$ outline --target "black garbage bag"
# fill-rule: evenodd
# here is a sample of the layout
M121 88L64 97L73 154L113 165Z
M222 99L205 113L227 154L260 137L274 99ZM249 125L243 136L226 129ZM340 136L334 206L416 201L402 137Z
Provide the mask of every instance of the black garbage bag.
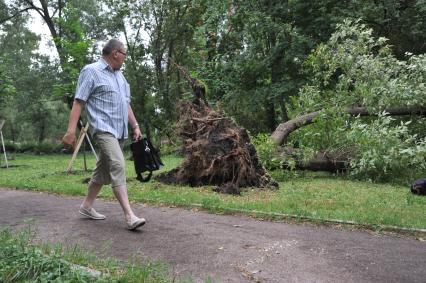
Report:
M425 179L421 179L414 181L412 185L411 186L411 191L413 194L422 195L426 195L426 177Z
M152 172L158 170L164 166L160 158L159 152L152 144L150 140L146 138L141 139L133 142L130 146L132 152L135 170L137 175L136 179L142 182L148 182L152 176ZM150 172L146 177L141 176L143 172Z

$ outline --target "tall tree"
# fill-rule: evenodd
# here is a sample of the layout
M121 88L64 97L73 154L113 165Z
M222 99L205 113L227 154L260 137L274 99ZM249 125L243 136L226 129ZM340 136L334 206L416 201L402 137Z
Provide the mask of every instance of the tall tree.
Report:
M149 40L148 51L154 64L155 75L156 79L155 90L159 96L158 105L166 118L166 120L174 120L178 117L174 106L177 100L182 97L182 85L186 83L181 79L178 71L173 69L172 60L181 65L192 65L190 55L190 51L194 45L193 41L194 27L201 16L199 12L200 6L190 0L186 1L180 0L165 0L163 1L150 1L149 12L151 16L152 24L148 26Z
M100 34L102 27L99 23L100 11L100 3L94 0L87 1L67 0L59 0L53 1L41 0L37 1L27 0L11 0L8 5L9 14L6 17L0 18L0 24L5 23L18 16L33 11L42 18L49 30L55 47L57 51L61 70L62 82L65 87L63 95L66 95L69 104L71 103L73 90L72 87L76 79L76 75L83 64L88 62L88 54L90 43L87 39L86 35L90 34L92 38Z
M179 72L173 68L172 62L192 66L193 64L190 53L194 45L193 37L195 26L199 23L202 13L198 12L203 8L198 4L188 0L136 1L138 0L125 1L107 0L112 15L110 25L115 27L113 34L123 33L127 44L128 56L124 70L131 86L136 115L143 114L142 121L147 122L146 133L152 127L170 137L171 133L171 126L177 118L175 107L176 101L182 97L188 87L181 78Z
M209 63L200 72L208 78L207 82L211 88L211 96L220 100L223 108L238 119L241 124L254 132L271 131L275 128L278 122L288 120L288 105L291 96L296 94L301 84L301 77L298 71L310 47L309 42L292 24L287 1L272 1L231 1L225 8L219 0L215 2L217 9L208 8L206 16L206 45Z
M424 16L426 12L426 2L423 0L384 0L380 1L374 0L352 0L348 1L334 0L309 1L297 0L290 1L294 24L318 43L327 41L332 32L334 32L336 24L341 23L343 19L350 18L354 20L360 19L372 28L375 35L385 37L389 39L389 43L393 46L393 51L398 58L404 58L406 51L415 54L426 53L426 17Z
M51 68L47 71L41 71L51 65L46 58L37 53L39 42L39 36L30 31L26 26L28 20L22 15L17 15L11 19L11 21L2 25L3 32L0 36L0 54L1 70L4 75L2 78L7 81L6 90L11 87L14 93L2 102L2 116L8 120L5 130L7 134L12 140L16 140L20 138L31 139L36 138L40 143L48 136L49 126L53 124L53 117L52 105L49 100L52 92L52 87L55 83L57 74L55 68ZM32 133L37 133L35 137Z
M145 133L149 135L152 124L153 112L153 100L151 95L154 82L154 78L152 68L149 63L149 55L147 51L148 39L148 35L145 29L149 22L148 6L146 2L137 0L127 1L107 0L106 2L111 9L108 25L108 29L111 36L119 37L123 36L127 49L127 55L124 67L124 72L129 83L132 95L132 108L137 120L144 123Z

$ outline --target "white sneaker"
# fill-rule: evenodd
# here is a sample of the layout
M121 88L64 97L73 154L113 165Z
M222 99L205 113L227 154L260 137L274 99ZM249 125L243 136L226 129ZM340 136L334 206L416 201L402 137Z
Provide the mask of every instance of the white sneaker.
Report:
M105 215L101 214L97 212L96 212L94 208L89 209L91 210L86 209L82 206L80 206L79 212L80 214L92 219L97 220L102 220L106 219Z
M143 218L142 218L134 217L136 218L133 218L129 221L127 221L127 229L132 230L134 230L138 228L139 227L143 226L146 222L147 221Z

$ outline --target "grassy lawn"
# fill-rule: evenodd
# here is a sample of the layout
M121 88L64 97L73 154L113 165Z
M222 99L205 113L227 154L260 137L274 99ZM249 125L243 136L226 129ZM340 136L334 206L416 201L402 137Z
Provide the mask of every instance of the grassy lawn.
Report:
M271 172L280 184L279 191L268 191L253 189L249 189L240 196L223 195L213 192L210 187L203 187L173 186L160 183L153 180L148 183L141 183L136 180L132 161L127 160L127 171L129 196L132 201L137 201L160 205L188 207L200 207L209 211L225 213L243 213L257 216L263 218L286 218L285 215L293 215L312 218L320 222L332 219L353 222L371 227L388 226L426 229L426 197L412 195L406 186L387 184L374 184L367 182L353 181L327 174L313 174L301 173L298 177L282 178L283 172ZM75 163L74 173L69 175L65 173L71 155L51 155L39 156L23 154L9 162L15 167L0 169L0 186L70 195L85 195L87 185L83 183L84 179L90 177L91 173L83 171L83 158L81 153ZM172 156L164 156L163 160L166 165L161 171L169 170L178 165L183 159ZM99 195L104 198L114 198L111 189L105 187ZM93 156L88 153L88 167L93 168L95 161Z

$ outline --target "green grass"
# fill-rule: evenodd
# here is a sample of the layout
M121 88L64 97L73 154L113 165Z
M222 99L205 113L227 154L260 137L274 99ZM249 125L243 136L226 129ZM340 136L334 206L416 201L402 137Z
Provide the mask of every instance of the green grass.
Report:
M279 218L281 214L295 215L325 221L331 219L353 222L371 227L384 225L411 228L426 228L426 197L412 195L407 187L399 185L385 184L378 184L348 180L344 178L327 174L313 174L301 173L297 176L283 178L283 172L271 172L277 180L281 180L279 190L275 191L253 189L249 189L240 196L224 195L213 192L210 187L196 187L167 185L154 181L147 183L141 183L136 180L132 161L126 160L129 196L132 201L145 202L153 204L186 207L200 206L206 210L215 212L244 213L264 218ZM24 154L18 155L10 164L18 166L7 169L0 169L0 186L70 195L85 195L87 185L82 182L85 178L90 177L91 173L82 171L83 161L81 153L74 165L75 173L69 175L65 173L66 168L71 156L67 155L54 155L38 156ZM166 166L161 171L170 170L179 164L183 159L172 156L166 156L162 158ZM104 188L99 197L108 198L114 198L110 188ZM89 155L88 162L89 168L93 168L95 161L93 156Z
M133 261L124 263L110 258L100 258L92 253L84 251L77 246L67 249L58 244L54 245L35 243L34 240L36 235L29 225L29 228L13 233L8 229L0 229L0 282L118 282L182 282L169 276L169 268L165 264L148 262L145 260L138 260L134 257ZM99 274L94 274L87 271L87 269L97 272Z

